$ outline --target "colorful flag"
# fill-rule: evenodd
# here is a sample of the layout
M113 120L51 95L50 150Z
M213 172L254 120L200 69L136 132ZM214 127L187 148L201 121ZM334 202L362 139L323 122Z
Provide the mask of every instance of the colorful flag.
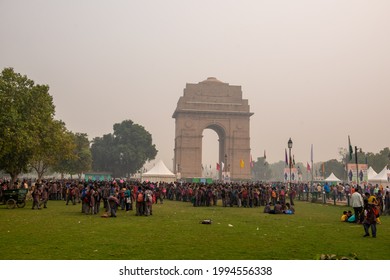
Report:
M242 158L240 161L240 168L244 168L245 164L244 165L244 161Z
M348 138L349 152L349 159L351 162L352 158L353 150L350 139L350 137L348 134Z
M311 170L311 168L308 162L307 165L307 171L310 172Z
M219 171L220 169L220 164L218 163L216 163L216 170Z
M286 167L288 164L288 160L287 153L287 149L285 149L285 161Z

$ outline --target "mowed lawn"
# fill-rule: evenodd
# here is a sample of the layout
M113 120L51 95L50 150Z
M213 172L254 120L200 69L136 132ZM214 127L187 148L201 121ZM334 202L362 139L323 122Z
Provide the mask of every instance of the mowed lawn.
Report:
M296 215L272 215L263 213L263 208L224 208L220 206L194 208L190 203L168 201L153 206L153 216L145 217L136 217L134 211L127 212L118 210L118 218L103 218L98 215L82 215L80 205L67 205L62 201L49 201L47 209L31 210L31 202L28 202L25 208L7 209L5 205L0 205L0 260L7 260L173 260L288 260L292 259L303 260L318 259L321 254L332 254L349 257L353 255L362 260L390 260L390 216L381 216L382 224L377 226L378 230L377 238L363 238L364 231L361 225L339 222L342 211L352 209L345 206L324 205L296 201ZM199 223L205 219L212 219L212 225Z

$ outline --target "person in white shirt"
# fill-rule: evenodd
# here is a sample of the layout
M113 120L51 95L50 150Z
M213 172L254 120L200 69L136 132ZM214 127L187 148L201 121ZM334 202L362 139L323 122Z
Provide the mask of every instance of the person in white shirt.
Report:
M355 216L355 221L358 223L362 223L364 217L363 212L364 203L362 195L361 195L359 186L358 186L351 196L351 206L353 207Z

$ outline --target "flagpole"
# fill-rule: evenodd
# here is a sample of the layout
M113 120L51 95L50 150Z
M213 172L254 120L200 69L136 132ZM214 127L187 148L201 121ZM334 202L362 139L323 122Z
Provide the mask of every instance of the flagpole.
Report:
M313 174L314 165L313 164L313 143L311 146L311 186L313 186L314 177Z
M359 185L359 178L358 165L358 161L357 150L357 146L355 146L355 154L356 170L356 176L357 188Z

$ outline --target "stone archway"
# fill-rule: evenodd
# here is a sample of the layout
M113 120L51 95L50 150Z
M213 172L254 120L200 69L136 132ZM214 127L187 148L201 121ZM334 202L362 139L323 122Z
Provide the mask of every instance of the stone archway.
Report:
M229 169L232 180L246 179L251 179L250 164L250 118L253 114L249 109L248 100L242 98L242 93L241 86L233 86L211 77L197 84L186 84L183 96L180 97L175 111L172 117L175 118L175 131L174 168L175 173L180 172L182 178L186 178L201 177L202 171L202 138L203 130L207 128L212 129L218 134L219 140L219 162L224 164Z

